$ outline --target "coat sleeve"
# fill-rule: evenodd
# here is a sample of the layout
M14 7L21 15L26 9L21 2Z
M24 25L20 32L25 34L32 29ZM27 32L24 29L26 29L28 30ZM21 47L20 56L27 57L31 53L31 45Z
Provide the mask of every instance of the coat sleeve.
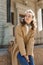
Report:
M21 29L20 27L16 27L15 30L15 36L18 47L20 52L22 56L25 55L26 55L26 53L24 41Z
M31 33L30 38L29 36L29 41L30 45L35 42L35 38L36 30L32 30Z
M34 40L36 32L35 31L31 31L31 34L27 43L28 43L27 46L27 55L32 52L32 51L34 47L35 39Z

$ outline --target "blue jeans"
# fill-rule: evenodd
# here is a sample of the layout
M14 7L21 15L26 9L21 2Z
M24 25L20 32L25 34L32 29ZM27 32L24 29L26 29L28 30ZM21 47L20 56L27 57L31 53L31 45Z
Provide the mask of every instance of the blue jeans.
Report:
M32 56L30 55L28 56L30 61L30 62L27 61L24 56L21 56L20 51L17 55L17 58L20 64L21 65L34 65L34 60Z

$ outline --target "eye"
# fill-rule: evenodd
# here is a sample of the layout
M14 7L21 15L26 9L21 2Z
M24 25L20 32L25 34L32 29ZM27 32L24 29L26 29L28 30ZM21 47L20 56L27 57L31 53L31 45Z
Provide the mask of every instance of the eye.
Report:
M28 17L30 18L32 16L29 15Z

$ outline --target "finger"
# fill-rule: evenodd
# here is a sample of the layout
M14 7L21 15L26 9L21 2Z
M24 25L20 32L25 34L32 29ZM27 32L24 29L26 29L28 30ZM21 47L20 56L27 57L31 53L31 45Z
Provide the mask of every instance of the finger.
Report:
M30 60L26 60L29 62L30 62Z

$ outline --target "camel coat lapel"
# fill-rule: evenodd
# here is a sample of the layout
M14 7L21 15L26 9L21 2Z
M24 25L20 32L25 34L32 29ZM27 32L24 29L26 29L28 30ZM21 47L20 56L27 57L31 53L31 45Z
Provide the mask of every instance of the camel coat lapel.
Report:
M32 32L33 32L31 28L29 30L27 34L27 31L26 26L24 26L21 28L22 30L23 37L26 43L26 40L28 42L30 35L31 37Z

